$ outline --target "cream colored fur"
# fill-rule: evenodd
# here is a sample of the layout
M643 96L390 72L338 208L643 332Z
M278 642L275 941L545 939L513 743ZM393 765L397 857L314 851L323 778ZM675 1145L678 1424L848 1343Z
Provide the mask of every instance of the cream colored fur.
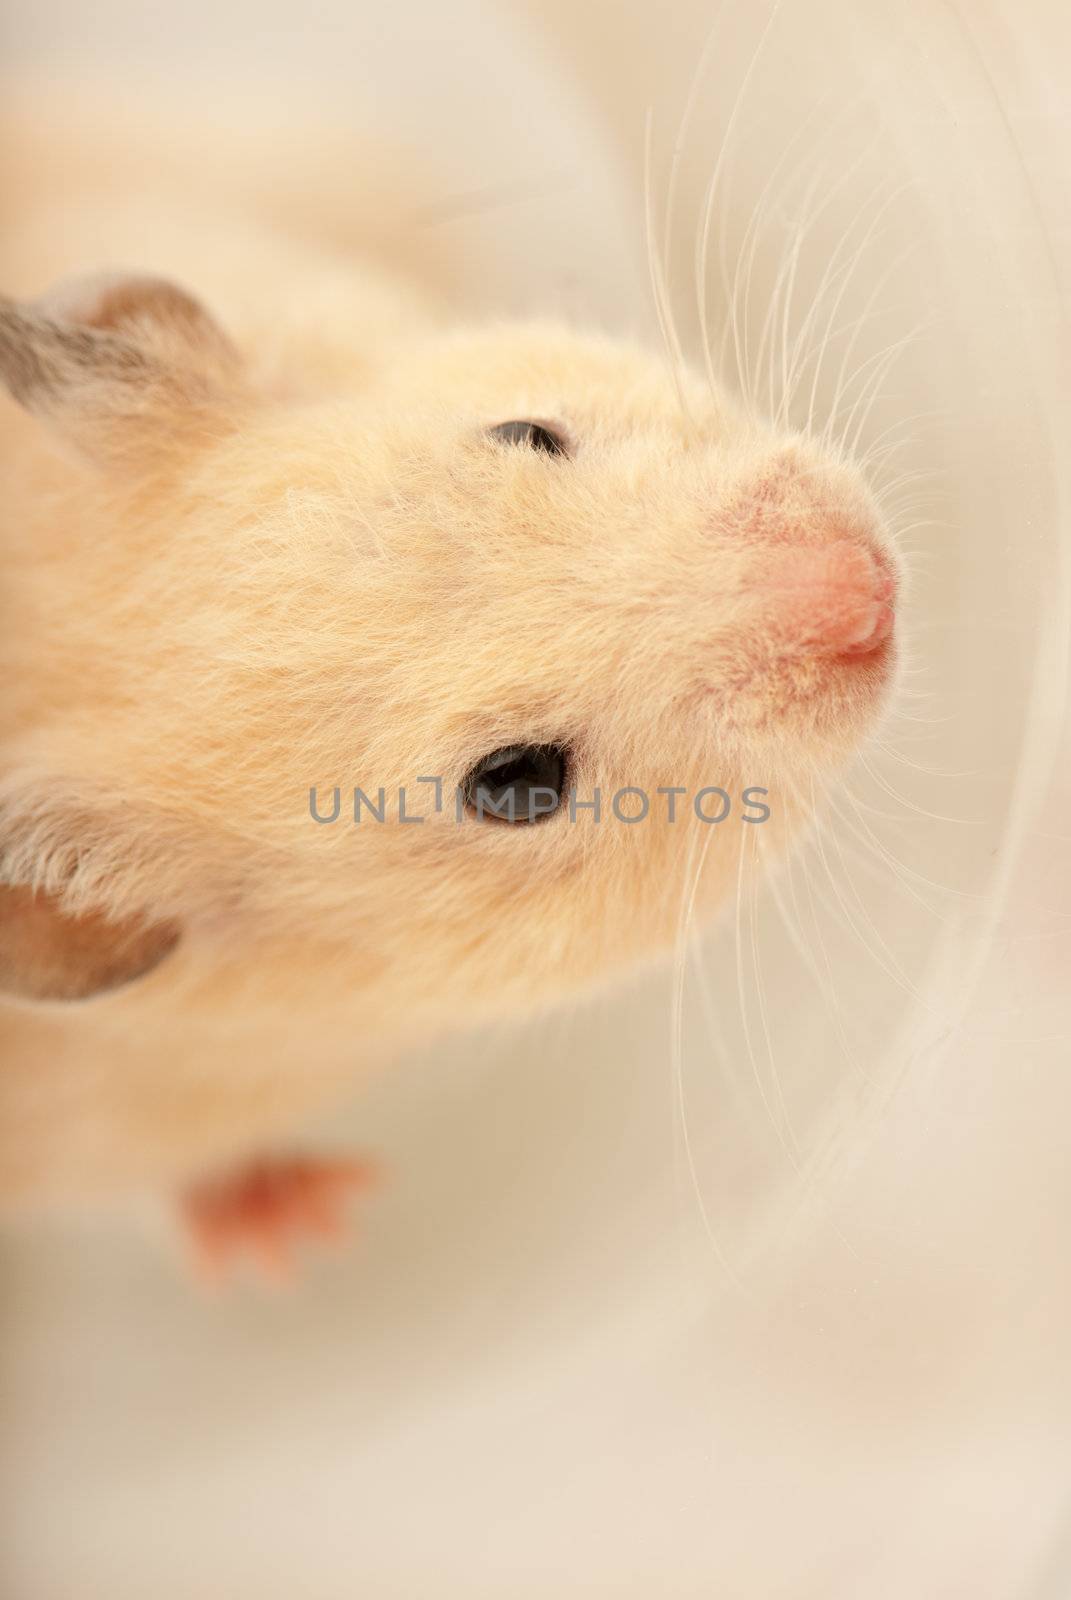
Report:
M134 403L107 378L56 385L27 410L3 399L4 521L0 839L6 882L47 891L67 911L179 927L179 943L146 977L88 1000L5 1003L0 1189L12 1199L171 1184L283 1134L409 1042L445 1029L523 1012L617 975L672 944L699 847L709 840L700 899L709 908L735 887L743 843L777 844L798 783L841 762L874 717L886 676L809 649L807 584L798 585L793 552L881 543L872 501L853 469L744 419L730 399L687 377L682 398L661 356L555 325L459 325L418 270L422 242L380 222L353 182L318 194L269 142L174 151L155 134L80 119L60 125L31 108L2 131L8 205L1 287L24 305L76 274L104 269L165 275L207 308L203 329L146 313L121 324L158 375ZM450 791L479 757L502 744L567 741L581 798L601 788L605 816L520 828L455 821ZM607 814L617 788L767 786L775 814L767 830L698 824L684 800L681 821L623 826ZM408 787L412 810L430 810L419 776L442 776L448 804L422 825L351 823L350 792ZM487 442L489 425L527 416L559 420L576 446L570 461ZM334 785L343 790L340 822L320 827L309 817L310 786L328 809ZM76 284L42 306L60 323ZM841 604L824 578L821 605Z

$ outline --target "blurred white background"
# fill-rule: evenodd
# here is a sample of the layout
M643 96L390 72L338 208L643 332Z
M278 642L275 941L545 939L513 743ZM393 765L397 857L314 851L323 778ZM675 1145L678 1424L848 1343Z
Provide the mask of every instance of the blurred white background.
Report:
M745 368L805 214L790 324L798 333L832 264L850 265L813 385L823 418L842 362L870 362L910 335L864 425L863 448L902 428L906 443L890 468L919 473L902 535L912 563L910 693L824 836L743 922L717 931L689 967L678 1047L669 975L510 1035L454 1042L377 1083L327 1139L380 1152L392 1175L343 1259L314 1266L296 1295L198 1296L154 1243L120 1221L7 1232L2 1247L2 1591L14 1600L457 1597L814 1600L1055 1600L1071 1587L1071 1285L1066 1250L1071 833L1065 715L1068 678L1068 19L1055 0L784 0L677 0L668 10L629 0L292 5L199 0L171 14L125 1L3 0L6 71L178 82L192 118L252 82L297 119L312 100L428 160L470 307L547 310L657 338L648 268L648 223L687 347L699 360L693 242L717 174L708 305L719 339L725 304L720 277L754 246ZM662 228L676 149L675 207Z

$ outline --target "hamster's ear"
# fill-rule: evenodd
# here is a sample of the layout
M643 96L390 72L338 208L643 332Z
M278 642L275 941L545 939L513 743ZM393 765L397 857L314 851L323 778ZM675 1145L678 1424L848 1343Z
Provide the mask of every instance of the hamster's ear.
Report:
M217 425L223 399L235 389L240 363L236 350L205 309L181 288L159 278L105 274L67 280L33 303L21 304L0 297L0 380L18 404L44 419L78 451L98 459L129 455L156 442L162 446L207 426Z
M157 966L179 941L179 930L172 922L150 922L142 918L108 919L101 912L68 913L57 896L23 886L0 886L0 992L26 999L74 1000L86 998L118 987L144 975Z
M102 793L92 794L38 770L15 774L0 784L0 993L35 999L79 999L112 989L150 972L176 946L188 908L183 899L189 852L164 818L142 814L141 808Z

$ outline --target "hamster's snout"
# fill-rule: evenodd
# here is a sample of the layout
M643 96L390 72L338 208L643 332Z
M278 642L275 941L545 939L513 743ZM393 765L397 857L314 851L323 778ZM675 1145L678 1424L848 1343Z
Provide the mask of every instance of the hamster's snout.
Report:
M865 658L876 655L890 641L895 625L896 580L887 559L875 547L843 537L828 544L781 549L771 556L765 582L775 619L775 628L781 642L793 653L833 657Z
M862 482L850 470L795 445L773 454L759 472L747 475L718 516L718 525L742 556L741 579L756 657L778 673L778 680L796 664L793 696L820 697L825 689L839 695L847 672L851 680L877 687L888 677L893 657L898 578L895 556L884 548L877 513Z

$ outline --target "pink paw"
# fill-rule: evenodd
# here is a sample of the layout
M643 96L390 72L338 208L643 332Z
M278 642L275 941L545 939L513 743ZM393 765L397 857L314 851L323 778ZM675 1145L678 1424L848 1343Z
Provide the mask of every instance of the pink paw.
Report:
M378 1175L371 1162L321 1156L268 1157L190 1187L180 1197L180 1215L200 1273L214 1280L243 1260L251 1260L263 1273L277 1280L290 1276L295 1248L305 1240L336 1240L345 1230L347 1203L353 1194L370 1186Z

